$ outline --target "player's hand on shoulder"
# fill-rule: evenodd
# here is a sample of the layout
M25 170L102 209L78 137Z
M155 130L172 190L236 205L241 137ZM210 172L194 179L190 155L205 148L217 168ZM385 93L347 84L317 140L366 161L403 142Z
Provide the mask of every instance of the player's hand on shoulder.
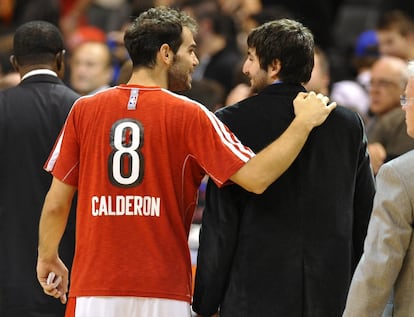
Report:
M297 119L301 120L311 129L322 124L328 116L336 106L336 102L333 102L328 105L329 99L328 97L321 94L316 94L313 92L305 93L300 91L296 97L293 102L295 114Z

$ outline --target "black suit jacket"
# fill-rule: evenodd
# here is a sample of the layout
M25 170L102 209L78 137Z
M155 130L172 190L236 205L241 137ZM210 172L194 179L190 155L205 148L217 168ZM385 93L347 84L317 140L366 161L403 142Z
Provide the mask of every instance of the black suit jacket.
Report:
M65 306L55 299L45 294L37 281L36 272L39 219L44 199L51 183L52 176L43 170L43 166L63 125L73 103L79 96L56 77L43 74L28 77L17 86L0 92L0 317L63 316ZM74 212L71 212L67 230L63 239L60 254L67 265L71 265L74 247Z
M221 317L267 316L278 317L340 317L344 308L348 289L354 269L362 253L374 192L374 181L366 148L366 139L362 121L357 114L345 108L338 106L323 125L314 129L298 157L288 170L260 196L250 193L235 185L219 189L209 180L201 230L193 309L204 316L209 316L221 308ZM303 87L298 85L277 84L268 86L260 94L218 111L217 115L243 143L258 152L279 136L289 125L294 117L292 102L299 91L303 91Z

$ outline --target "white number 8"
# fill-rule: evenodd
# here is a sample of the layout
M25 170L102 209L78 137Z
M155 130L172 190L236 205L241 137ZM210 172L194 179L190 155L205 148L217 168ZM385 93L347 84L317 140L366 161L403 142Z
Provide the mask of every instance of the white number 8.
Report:
M142 147L143 141L143 128L140 122L133 119L122 119L115 122L111 128L110 139L110 144L113 149L108 161L108 167L109 179L113 185L121 187L132 187L137 185L142 182L143 176L143 158L142 153L138 150Z

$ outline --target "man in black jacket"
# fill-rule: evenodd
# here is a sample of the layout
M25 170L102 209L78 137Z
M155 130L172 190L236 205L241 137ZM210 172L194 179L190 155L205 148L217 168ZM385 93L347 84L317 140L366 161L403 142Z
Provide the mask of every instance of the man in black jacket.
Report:
M366 139L362 120L357 114L343 107L337 107L324 125L313 130L307 142L296 160L286 172L261 195L250 194L234 184L219 189L209 180L200 238L193 308L200 316L212 316L219 310L221 317L268 316L279 317L338 317L342 315L351 278L362 252L374 194L374 181L366 148ZM243 143L258 151L283 132L294 118L292 102L297 93L305 90L301 84L309 80L313 66L314 42L311 32L300 23L287 19L267 23L253 30L247 39L248 55L242 70L250 78L251 86L259 93L232 106L218 110L217 115L239 138Z
M80 96L64 85L59 78L63 76L64 66L63 39L58 29L52 24L42 21L31 21L18 28L14 36L14 54L11 58L12 64L22 77L21 83L17 86L0 92L0 260L0 317L53 317L64 316L65 306L44 293L37 280L36 275L38 236L38 225L44 197L50 186L52 177L42 168L64 123L73 103ZM74 212L72 212L69 225L60 252L66 263L71 263L74 247Z

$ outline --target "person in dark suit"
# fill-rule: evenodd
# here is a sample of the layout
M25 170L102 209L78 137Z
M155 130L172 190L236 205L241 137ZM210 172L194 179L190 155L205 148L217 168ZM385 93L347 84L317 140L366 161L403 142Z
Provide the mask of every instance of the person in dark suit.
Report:
M19 85L0 92L0 257L0 317L53 317L64 316L65 306L45 294L37 281L36 272L39 220L44 198L53 178L42 168L64 123L73 103L80 96L63 84L59 77L63 76L64 66L64 49L62 36L56 26L44 21L32 21L22 25L15 31L11 62L22 78ZM66 263L71 263L74 247L74 211L70 217L68 228L60 252Z
M373 175L371 171L363 122L358 114L344 107L337 106L324 125L313 130L303 149L291 167L261 195L250 194L234 184L219 189L209 180L207 189L205 210L203 214L193 302L193 310L201 316L211 316L219 312L221 317L240 316L339 317L343 311L352 274L362 253L375 190ZM294 118L292 102L297 93L305 90L301 83L309 81L313 67L314 43L312 33L300 23L290 19L282 19L266 23L252 31L247 38L248 54L242 70L250 79L251 86L258 93L234 105L220 109L216 114L243 143L258 151L283 132Z

